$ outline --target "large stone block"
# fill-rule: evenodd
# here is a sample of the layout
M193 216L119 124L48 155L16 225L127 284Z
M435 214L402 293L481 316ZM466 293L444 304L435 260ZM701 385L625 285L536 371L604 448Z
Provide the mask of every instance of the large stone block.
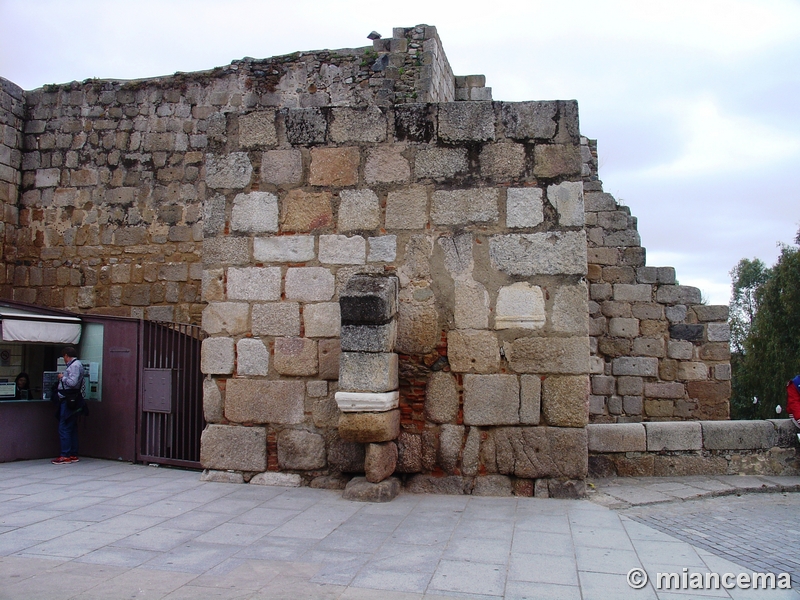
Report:
M309 431L286 429L277 434L277 446L278 464L283 469L310 470L323 468L326 464L326 454L324 438L320 435Z
M293 188L283 200L281 221L283 231L294 232L307 232L330 227L334 224L331 202L332 197L330 192L324 191L315 193Z
M204 338L201 347L201 371L205 374L232 374L234 366L234 339L225 337Z
M386 235L377 237L368 237L368 252L367 261L371 263L378 262L394 262L396 258L397 248L397 236L393 235Z
M234 335L246 333L249 327L248 319L249 315L249 304L241 302L210 302L203 311L202 316L202 326L206 333L213 335L221 333L226 333L230 335Z
M318 348L319 378L325 380L337 380L339 376L340 359L341 351L339 339L321 339L318 343Z
M479 159L481 175L486 178L491 178L497 181L509 181L519 177L525 172L525 148L522 144L510 143L496 143L485 145L482 150Z
M421 436L418 435L401 432L397 440L398 456L396 471L400 473L419 473L422 469L422 449Z
M435 146L418 150L415 159L415 175L417 179L431 178L436 179L449 179L460 173L465 173L468 169L467 148L444 148Z
M556 133L557 102L552 101L540 101L538 102L506 102L502 104L501 114L506 136L510 138L524 140L542 139L547 140L552 139Z
M225 407L225 417L232 422L247 423L295 424L303 422L304 414L305 386L303 381L238 379L229 379L226 384Z
M387 230L400 229L423 229L428 221L427 209L428 203L428 193L426 188L422 186L411 186L397 191L390 191L387 196L385 226Z
M440 371L431 374L426 388L425 411L428 420L437 423L455 422L458 415L459 397L455 378L451 373Z
M453 475L444 477L435 475L419 474L412 477L406 484L406 492L418 494L431 494L460 495L469 494L472 486L473 478Z
M447 473L453 473L457 468L464 439L465 428L461 425L446 424L441 426L440 431L440 438L438 460L438 465Z
M464 378L464 402L463 411L465 424L481 426L487 425L512 425L520 423L520 389L518 380L516 375L474 375L466 374Z
M542 290L539 286L534 286L527 282L519 282L499 289L495 312L495 329L521 328L528 329L536 329L544 326L546 318L544 296Z
M304 307L303 318L305 329L305 335L312 338L317 337L338 337L340 334L340 322L341 318L339 304L335 302L327 303L309 304Z
M654 460L653 471L652 475L656 477L673 477L707 475L728 475L728 461L722 456L665 456L655 455Z
M242 338L236 343L237 363L237 374L241 376L246 376L250 375L259 376L267 376L269 367L269 350L261 340L252 338Z
M484 286L478 282L471 280L457 279L454 283L455 290L454 317L456 328L461 329L483 329L488 328L489 310L489 295Z
M776 432L773 424L768 421L701 421L703 440L703 445L706 450L731 450L764 449L772 448L776 441Z
M335 402L338 409L342 412L383 412L397 408L399 404L399 392L395 391L379 393L375 392L349 392L339 391L335 393Z
M330 136L331 140L338 143L347 142L384 142L387 135L387 118L381 109L373 104L364 107L352 108L348 107L332 108L333 121L330 125Z
M343 232L349 232L363 230L374 230L380 227L381 221L381 211L379 198L372 190L364 189L362 190L341 190L340 195L340 205L338 215L338 231Z
M497 469L502 474L534 479L543 478L552 478L583 479L588 473L587 433L585 428L525 427L499 428L495 430L494 439L496 450Z
M614 423L610 424L589 424L586 428L588 435L588 452L614 453L629 452L643 452L647 450L647 439L645 427L640 423Z
M697 317L698 321L703 322L716 321L727 322L729 315L729 307L726 305L699 305L694 307L694 311Z
M266 110L264 111L257 111L239 116L238 122L239 126L239 145L243 148L251 148L259 146L273 146L278 143L275 124L275 110Z
M576 335L586 335L588 331L588 316L589 312L588 305L588 292L586 284L582 282L575 285L566 285L557 287L554 296L551 320L552 327L554 332Z
M278 302L276 303L254 304L252 308L252 331L253 335L278 336L300 336L300 321L299 304L295 302Z
M397 438L400 432L400 410L392 410L387 412L353 413L343 413L339 419L338 432L340 438L344 441L366 443L388 442Z
M391 477L383 480L378 483L371 483L364 477L353 477L347 484L343 493L343 499L352 501L371 502L379 503L391 501L401 492L401 482L396 478Z
M426 354L435 349L440 340L441 330L438 323L438 314L434 305L427 303L421 303L401 302L398 309L398 330L395 351L406 354Z
M541 380L539 376L525 374L520 377L520 423L528 425L538 425L540 422L541 406Z
M341 473L360 473L364 471L365 459L365 447L363 443L351 442L336 438L330 442L328 449L328 463L333 471Z
M367 443L365 451L365 470L366 480L371 483L378 483L389 477L395 470L397 464L398 454L397 445L393 442L384 442L382 443Z
M678 379L685 380L692 382L701 381L708 379L709 366L705 363L699 362L679 362L677 366L677 371L676 375ZM698 388L697 392L701 392Z
M227 295L229 300L248 300L275 301L281 299L281 269L277 267L252 267L238 268L230 267L227 272Z
M408 160L401 153L406 149L401 144L392 146L376 147L368 150L364 171L366 183L401 183L409 180L411 172Z
M364 392L388 392L398 389L398 354L387 353L342 352L340 359L339 386L341 391Z
M506 225L510 228L532 228L542 223L544 219L543 208L543 192L541 188L530 187L532 188L510 188L507 190L506 211Z
M494 139L495 135L495 128L493 107L491 102L450 102L439 104L439 125L438 132L441 139L449 142L472 141L484 141Z
M699 289L695 287L675 285L662 285L658 287L656 294L656 301L663 304L700 304L701 300L701 293Z
M285 150L273 150L267 151L262 154L261 170L261 179L263 182L279 186L283 186L296 185L302 182L302 153L297 149L287 149Z
M342 350L346 352L388 353L393 351L397 336L397 321L393 319L388 323L381 325L345 325L341 327L341 342Z
M499 190L492 188L473 188L461 190L443 190L435 191L432 196L431 218L434 223L441 225L467 225L475 223L497 223L499 216Z
M493 373L499 369L500 359L499 345L495 334L489 331L471 330L454 330L449 332L447 337L448 357L451 368L454 372Z
M647 452L702 450L703 446L702 425L698 422L646 422L645 426L647 438Z
M340 294L340 302L342 323L348 325L379 325L384 324L391 320L397 312L398 306L398 281L397 277L377 276L366 274L357 274L349 279Z
M636 357L619 357L613 359L612 366L612 371L613 375L626 375L631 376L654 377L658 376L658 358Z
M210 188L227 189L240 189L249 185L253 171L248 154L244 152L232 152L222 156L211 154L206 154L206 183Z
M534 148L534 176L545 178L570 177L580 175L582 168L582 163L579 145L573 144L536 144Z
M330 235L321 235L319 238L319 261L324 264L365 264L366 260L366 239L360 236Z
M547 424L556 427L584 427L588 422L588 409L589 379L587 374L578 376L553 376L545 378L542 383L542 413Z
M609 320L609 335L613 337L635 338L640 335L639 323L639 319L616 317Z
M204 266L246 264L250 262L249 238L241 238L218 237L203 240L202 254Z
M219 470L266 471L267 463L266 429L262 427L247 427L220 425L207 425L201 436L201 453L200 462L204 468Z
M316 375L318 371L318 351L316 341L305 338L295 337L282 337L275 340L274 357L274 366L277 372L283 375L298 376L307 376Z
M696 341L703 341L704 326L700 324L674 324L669 327L670 338L673 340Z
M266 262L299 263L315 259L314 241L314 236L299 235L279 236L257 237L253 238L253 256L256 261Z
M690 381L687 385L687 391L690 398L699 400L701 404L707 403L714 404L727 401L731 395L731 385L730 381Z
M575 274L585 275L587 268L586 239L584 231L578 232L556 232L524 234L495 235L490 238L490 255L492 267L511 275L521 275L525 276Z
M548 186L547 191L547 195L548 199L557 212L559 225L563 227L575 226L582 227L585 222L585 215L583 193L583 186L582 182L564 182L559 184Z
M222 421L224 417L222 396L218 386L214 379L208 378L203 380L203 412L205 420L209 423L218 423Z
M300 144L304 145L320 143L324 143L326 139L328 124L324 113L318 108L306 108L302 109L293 109L285 111L284 115L287 138L290 144Z
M328 269L321 267L299 267L288 269L286 274L285 289L287 299L306 302L325 301L331 300L335 291L335 279L333 275Z
M312 148L311 153L311 161L309 177L309 184L315 186L345 187L358 184L358 172L360 157L359 149L355 147L343 147L341 148Z
M274 472L263 472L255 475L250 479L249 484L254 485L270 486L289 487L300 487L302 483L302 477L298 474Z
M512 369L519 373L552 374L584 374L589 372L589 337L571 337L569 338L520 338L504 345L505 353Z
M730 339L730 327L728 323L708 323L706 327L707 329L707 338L709 342L728 342Z
M251 192L247 194L237 194L234 201L231 218L231 230L249 233L265 233L278 231L278 198L273 194L266 192Z

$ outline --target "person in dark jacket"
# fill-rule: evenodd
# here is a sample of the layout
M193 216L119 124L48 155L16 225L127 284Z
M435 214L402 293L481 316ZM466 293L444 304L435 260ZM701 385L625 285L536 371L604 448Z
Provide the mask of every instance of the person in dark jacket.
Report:
M59 404L59 424L58 429L60 441L60 456L50 462L58 465L74 463L79 461L78 455L77 417L81 410L84 401L81 394L84 376L83 366L77 357L77 352L74 347L69 346L64 349L62 354L66 365L65 371L58 374L59 383L57 389L57 393Z
M29 399L30 397L29 378L28 374L24 372L20 372L16 377L15 382L16 386L15 395L15 399Z

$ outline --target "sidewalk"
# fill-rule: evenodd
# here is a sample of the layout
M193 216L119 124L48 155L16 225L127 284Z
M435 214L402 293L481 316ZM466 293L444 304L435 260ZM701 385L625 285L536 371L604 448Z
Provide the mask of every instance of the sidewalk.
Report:
M235 598L262 599L272 598L413 599L421 598L644 599L692 598L699 594L693 590L658 591L652 583L657 572L682 572L750 573L752 569L722 557L722 550L688 543L664 531L687 535L655 512L691 508L684 518L707 519L706 503L750 502L739 507L754 524L764 525L760 507L771 507L766 516L774 521L793 515L792 521L771 526L796 531L800 494L782 493L702 498L684 502L691 490L726 491L751 478L671 478L667 480L614 480L594 482L593 499L622 510L614 510L590 500L581 501L402 494L387 505L345 502L338 491L200 482L196 472L87 459L79 463L55 467L45 460L0 464L0 599ZM800 598L796 590L717 590L699 592L715 598ZM651 580L642 590L632 590L625 576L635 566L646 570ZM800 486L800 479L757 478L764 485ZM645 505L643 498L664 502L659 493L671 502ZM798 544L784 552L797 552Z

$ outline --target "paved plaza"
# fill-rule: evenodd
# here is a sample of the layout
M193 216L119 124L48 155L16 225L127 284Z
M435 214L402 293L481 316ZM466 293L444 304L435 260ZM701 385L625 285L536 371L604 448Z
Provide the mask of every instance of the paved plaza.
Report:
M786 559L798 551L798 511L800 478L686 478L596 481L589 500L558 500L402 494L386 505L346 502L337 491L200 482L198 472L86 459L59 467L42 460L0 464L0 599L234 598L385 599L447 598L610 599L741 598L800 599L796 590L658 589L654 583L658 572L720 573L792 572L797 587L797 562ZM627 584L627 574L636 567L650 575L647 585L635 591Z

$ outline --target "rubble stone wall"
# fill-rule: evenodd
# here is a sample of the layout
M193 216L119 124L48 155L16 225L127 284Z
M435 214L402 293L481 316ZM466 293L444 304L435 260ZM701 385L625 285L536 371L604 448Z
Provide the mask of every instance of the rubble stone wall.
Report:
M25 110L24 91L10 81L0 78L0 209L0 238L5 248L14 248L19 217L18 208L19 187L21 182L22 132L25 119ZM4 261L4 265L0 272L0 286L14 280L15 261Z

